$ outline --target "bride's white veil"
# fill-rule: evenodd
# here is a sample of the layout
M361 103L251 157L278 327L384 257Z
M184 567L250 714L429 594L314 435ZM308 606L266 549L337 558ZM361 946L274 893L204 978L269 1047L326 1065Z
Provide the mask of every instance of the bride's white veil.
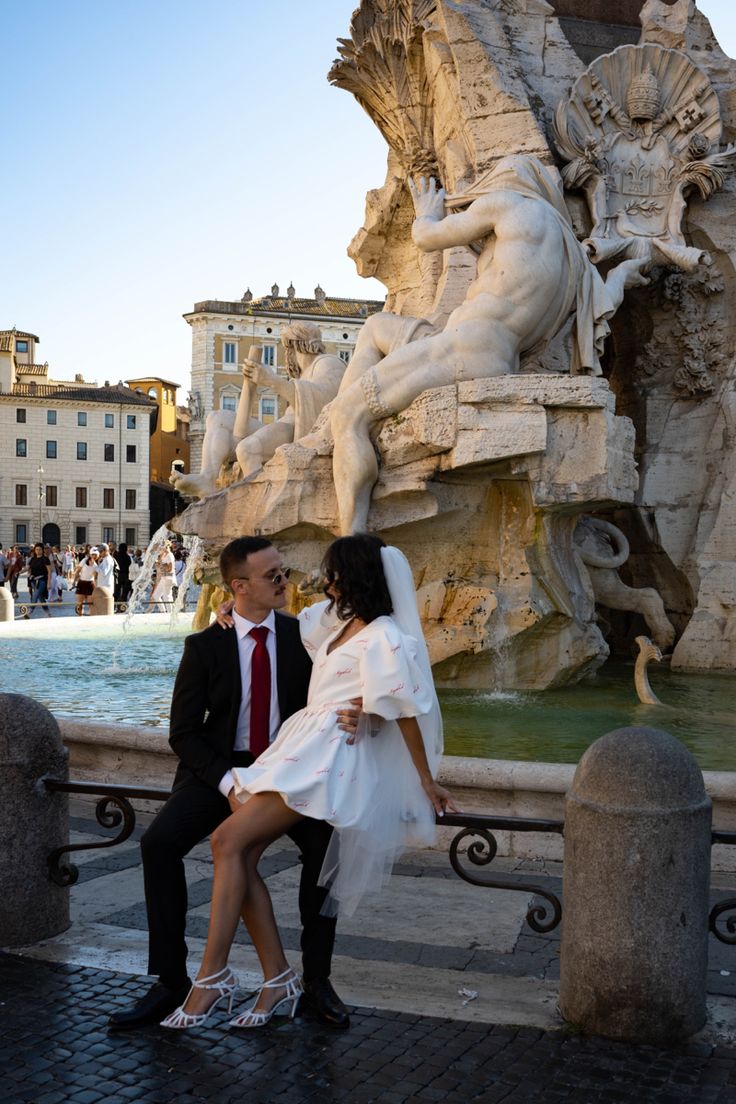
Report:
M393 617L403 633L413 638L417 645L417 661L429 687L434 687L430 660L422 629L411 567L405 555L396 547L384 546L381 550L382 566L393 608ZM431 712L418 718L430 768L434 776L443 750L443 735L442 720L437 695L433 692L433 706Z

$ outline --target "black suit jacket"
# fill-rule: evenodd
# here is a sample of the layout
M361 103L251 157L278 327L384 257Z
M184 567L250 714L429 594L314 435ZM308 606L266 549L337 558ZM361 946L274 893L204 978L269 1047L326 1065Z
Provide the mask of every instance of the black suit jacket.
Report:
M170 718L170 744L180 761L174 781L175 789L194 776L216 789L230 767L242 692L237 635L234 629L223 630L217 623L201 632L187 637L174 688ZM292 714L305 706L311 672L311 661L301 642L298 619L275 611L276 642L276 671L277 693L282 724Z

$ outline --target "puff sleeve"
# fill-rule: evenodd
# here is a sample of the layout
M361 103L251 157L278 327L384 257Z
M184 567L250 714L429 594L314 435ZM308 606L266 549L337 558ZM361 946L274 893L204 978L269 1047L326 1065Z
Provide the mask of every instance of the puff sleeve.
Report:
M327 612L331 602L327 599L302 609L298 615L302 643L312 659L319 648L330 635L337 629L339 622L334 608Z
M430 712L435 700L434 687L427 684L416 660L417 644L414 638L403 634L390 617L383 617L372 625L360 658L360 669L364 712L382 717L386 720L395 720L407 717L418 717Z

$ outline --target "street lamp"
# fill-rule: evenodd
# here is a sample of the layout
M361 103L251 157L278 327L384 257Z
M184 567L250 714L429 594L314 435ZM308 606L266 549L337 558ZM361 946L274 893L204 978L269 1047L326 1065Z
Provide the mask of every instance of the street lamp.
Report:
M39 541L43 544L42 508L44 499L43 483L42 478L44 474L44 470L40 462L37 469L38 479L38 500L39 522Z

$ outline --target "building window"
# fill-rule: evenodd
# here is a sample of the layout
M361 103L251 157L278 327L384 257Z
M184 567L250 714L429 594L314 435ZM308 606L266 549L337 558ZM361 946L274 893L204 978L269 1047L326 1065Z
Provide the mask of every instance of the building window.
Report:
M113 527L103 527L102 532L102 540L105 544L115 540L115 532Z
M75 504L77 508L87 508L87 487L75 487Z
M28 504L27 493L27 484L17 484L15 487L15 504L21 506L25 506Z
M114 509L114 488L103 488L103 509Z
M276 349L275 345L264 345L262 348L262 364L274 367L276 360Z
M29 345L27 340L16 340L16 353L28 353L29 349Z
M137 532L135 527L125 527L125 541L129 549L136 545L136 532Z
M274 419L276 412L276 402L275 398L265 397L260 400L260 417L263 422L270 421Z
M57 459L57 442L54 440L46 440L46 459Z
M136 489L126 489L125 494L125 510L136 510Z
M23 545L27 543L28 536L27 525L25 524L16 524L15 529L15 543Z
M136 429L136 416L128 414L127 417L127 430Z
M104 428L114 428L114 415L109 413L105 413L104 418Z
M225 364L236 365L236 351L237 347L234 342L224 342L224 352L223 359Z
M57 410L47 410L47 425L57 425Z
M158 392L155 386L151 386L148 390L147 394L151 398L157 400L158 398Z
M77 525L75 528L75 543L78 545L83 545L87 543L87 526Z
M230 395L223 395L221 403L221 409L229 411L235 411L237 408L237 400L236 396Z
M87 442L77 442L76 447L76 456L77 460L87 461Z
M16 408L16 423L26 423L26 408Z
M84 428L87 424L87 412L77 412L77 425Z
M27 457L27 439L16 439L16 457Z
M46 505L49 507L58 507L58 486L54 485L46 485Z
M109 462L113 462L115 457L114 456L114 444L104 444L104 461Z
M136 445L126 445L126 461L129 463L136 463Z
M345 363L349 363L351 356L351 350L343 350L338 351L339 358Z

